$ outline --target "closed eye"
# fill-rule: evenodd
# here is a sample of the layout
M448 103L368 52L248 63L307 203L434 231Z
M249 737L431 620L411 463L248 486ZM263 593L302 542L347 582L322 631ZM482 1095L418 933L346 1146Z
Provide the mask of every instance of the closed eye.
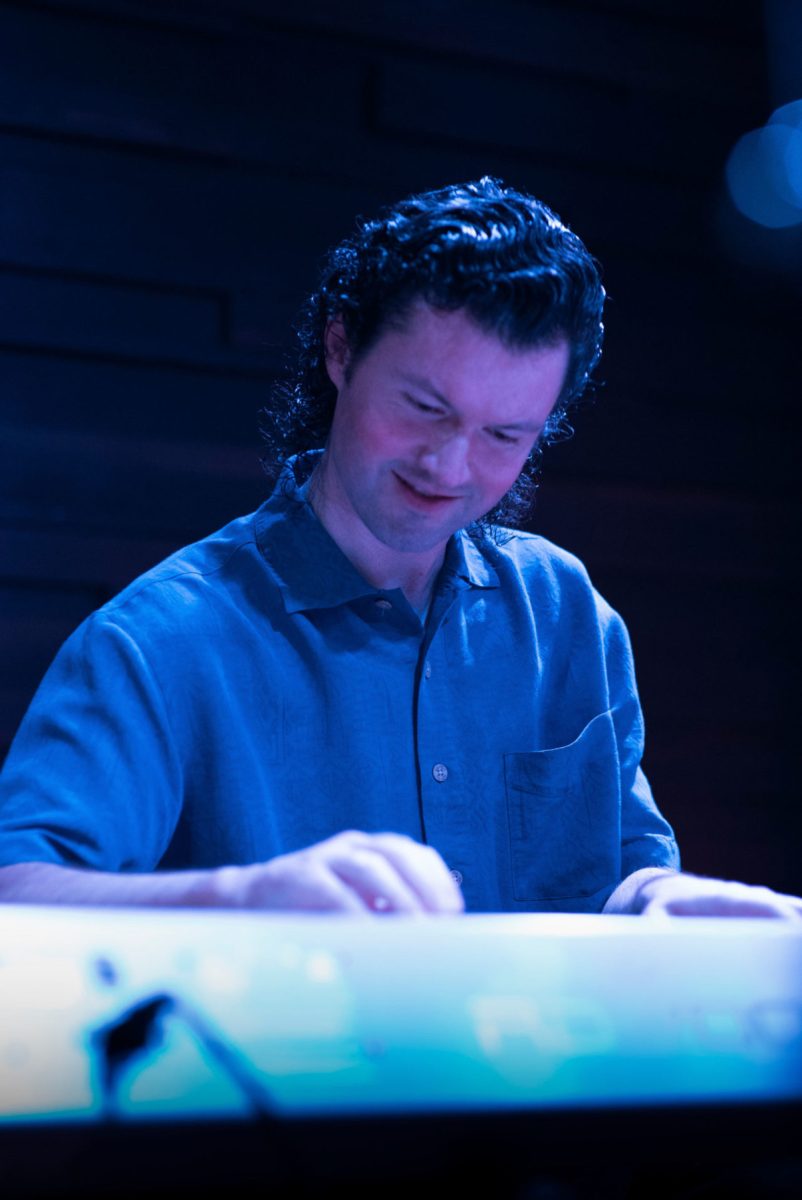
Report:
M498 441L504 444L513 445L517 444L521 438L517 436L509 434L502 430L490 430L491 435Z
M442 415L443 409L437 406L427 404L406 393L405 392L404 397L411 406L422 413L434 415Z

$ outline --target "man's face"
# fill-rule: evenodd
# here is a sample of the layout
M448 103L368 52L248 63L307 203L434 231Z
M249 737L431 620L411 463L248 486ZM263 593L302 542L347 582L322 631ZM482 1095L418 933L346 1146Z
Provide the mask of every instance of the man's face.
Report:
M422 554L442 547L453 532L487 513L514 484L561 391L568 364L568 344L511 351L495 335L485 332L462 310L443 312L418 301L400 328L389 328L347 376L348 353L341 324L333 323L328 332L328 371L339 392L327 450L326 479L327 502L336 504L338 520L348 522L349 532L367 544L372 537L392 550Z

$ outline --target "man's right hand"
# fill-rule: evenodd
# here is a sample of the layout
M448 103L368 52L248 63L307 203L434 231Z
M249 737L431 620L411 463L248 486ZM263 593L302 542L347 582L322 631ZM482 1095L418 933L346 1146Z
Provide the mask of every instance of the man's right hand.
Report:
M104 872L40 862L21 863L0 868L0 902L17 903L163 907L217 907L287 911L321 911L360 914L456 914L465 910L462 894L437 850L395 833L370 834L348 830L310 847L253 865L142 874Z
M311 911L333 911L357 914L375 913L414 914L456 914L465 910L461 891L437 850L395 833L371 834L348 830L310 847L252 866L223 868L217 874L222 905L248 908Z

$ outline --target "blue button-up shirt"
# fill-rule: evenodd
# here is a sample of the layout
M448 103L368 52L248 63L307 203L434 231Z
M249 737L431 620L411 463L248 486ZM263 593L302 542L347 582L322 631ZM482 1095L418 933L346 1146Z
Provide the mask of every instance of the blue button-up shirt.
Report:
M642 866L678 866L672 830L657 810L640 766L644 731L624 622L594 590L580 561L540 537L522 533L476 539L463 530L451 537L425 620L398 590L379 591L365 581L319 523L290 464L271 498L256 512L166 559L89 618L62 647L21 725L0 780L0 862L50 861L120 872L255 862L311 844L346 828L400 832L434 845L460 881L469 911L598 911L621 878Z

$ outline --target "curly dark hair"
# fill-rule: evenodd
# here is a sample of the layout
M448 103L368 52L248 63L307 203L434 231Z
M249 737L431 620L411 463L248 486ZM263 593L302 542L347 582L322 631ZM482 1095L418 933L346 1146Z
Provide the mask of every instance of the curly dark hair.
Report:
M520 525L528 514L535 494L542 446L572 436L569 410L585 391L602 350L604 293L598 264L581 241L544 202L487 177L414 195L382 210L376 220L358 220L354 233L328 252L323 263L318 289L307 299L295 328L299 344L297 358L273 389L270 405L262 410L260 428L267 447L262 463L273 478L288 456L325 445L332 422L337 393L327 373L323 338L328 323L337 316L342 320L350 353L348 371L352 372L390 324L399 326L414 303L421 299L437 310L465 310L483 330L496 334L509 348L535 348L567 339L571 351L565 383L544 430L514 486L478 524L481 530L496 524Z

